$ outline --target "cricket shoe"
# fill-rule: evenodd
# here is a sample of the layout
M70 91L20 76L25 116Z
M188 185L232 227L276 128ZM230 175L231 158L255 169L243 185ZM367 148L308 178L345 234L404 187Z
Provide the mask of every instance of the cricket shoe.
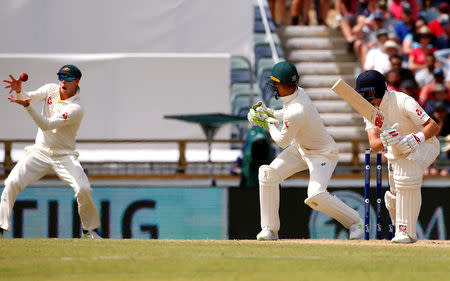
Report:
M392 241L392 243L406 244L410 243L414 243L418 240L410 237L408 233L403 231L399 231L395 236L391 241Z
M278 240L278 233L269 229L270 228L263 228L261 232L257 235L257 239L258 241L273 240Z
M0 229L0 238L1 240L4 236L4 231L1 227Z
M360 221L350 226L349 231L349 239L351 240L355 240L362 239L364 235L364 222L361 218Z
M102 237L94 231L92 230L90 231L86 231L88 232L83 231L81 237L83 239L102 239Z

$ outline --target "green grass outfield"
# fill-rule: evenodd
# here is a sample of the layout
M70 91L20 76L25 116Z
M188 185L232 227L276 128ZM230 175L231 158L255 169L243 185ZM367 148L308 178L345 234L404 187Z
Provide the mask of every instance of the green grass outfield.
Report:
M312 280L357 280L361 281L375 280L379 281L390 280L450 280L450 241L423 241L410 245L402 245L392 244L388 241L306 240L255 241L241 240L218 241L214 240L119 240L113 239L95 240L73 239L1 239L0 244L0 281L29 280L94 280L259 280Z

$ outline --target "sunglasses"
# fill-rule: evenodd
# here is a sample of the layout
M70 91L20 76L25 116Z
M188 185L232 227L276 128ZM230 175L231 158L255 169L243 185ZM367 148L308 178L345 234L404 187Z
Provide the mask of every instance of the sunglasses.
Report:
M75 78L71 76L65 75L60 74L59 76L58 74L58 80L62 82L62 81L71 82L75 79Z

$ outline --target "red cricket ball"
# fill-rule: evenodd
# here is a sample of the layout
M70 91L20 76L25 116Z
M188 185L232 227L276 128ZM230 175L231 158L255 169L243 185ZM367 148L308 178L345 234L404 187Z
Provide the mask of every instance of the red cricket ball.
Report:
M23 81L21 82L26 82L28 79L28 75L26 73L22 73L19 77L19 80Z

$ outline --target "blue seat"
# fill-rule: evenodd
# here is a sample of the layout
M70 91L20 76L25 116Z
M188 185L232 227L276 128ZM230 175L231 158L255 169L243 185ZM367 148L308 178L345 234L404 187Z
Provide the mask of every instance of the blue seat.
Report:
M258 67L258 63L261 58L271 58L272 56L272 52L269 45L267 44L264 45L260 44L261 45L257 45L254 47L255 53L255 68L257 71ZM284 58L284 53L281 47L281 46L276 45L275 47L279 58Z
M257 21L262 21L262 17L261 12L259 6L255 6L254 9L254 20ZM273 21L273 18L270 9L267 7L265 7L265 10L267 17L269 21Z
M266 45L268 44L268 40L266 38L266 34L264 33L254 33L254 46L259 45ZM281 41L277 33L271 33L275 45L281 45Z
M250 80L251 76L250 70L231 70L231 84L236 83L249 83L251 79Z
M254 24L254 32L257 33L265 33L264 25L262 21L262 20L258 21L255 21ZM274 23L273 21L269 21L269 26L270 32L274 33L276 32L276 28Z

